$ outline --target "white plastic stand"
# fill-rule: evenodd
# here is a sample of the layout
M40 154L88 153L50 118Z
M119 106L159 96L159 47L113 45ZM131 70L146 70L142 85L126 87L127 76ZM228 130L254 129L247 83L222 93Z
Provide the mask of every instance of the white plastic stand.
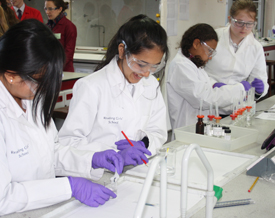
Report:
M160 156L157 156L151 163L141 192L136 209L134 214L134 218L142 218L142 215L146 201L155 173L156 170L158 166L159 163L160 165L160 171L161 175L160 180L160 218L166 218L167 216L167 179L166 162L165 158Z
M203 152L200 146L196 144L190 144L186 149L183 156L182 160L181 185L181 213L182 218L185 218L187 214L187 209L188 179L188 164L190 155L193 150L197 150L196 151L198 155L205 167L207 171L207 185L206 198L206 202L205 217L208 218L212 218L213 214L214 200L214 190L213 192L214 175L213 170L211 166Z

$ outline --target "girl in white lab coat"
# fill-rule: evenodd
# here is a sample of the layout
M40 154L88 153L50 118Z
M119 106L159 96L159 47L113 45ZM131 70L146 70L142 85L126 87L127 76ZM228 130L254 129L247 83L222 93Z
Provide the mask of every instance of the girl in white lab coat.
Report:
M234 2L230 10L229 25L225 27L216 30L219 40L219 42L216 49L218 54L211 61L207 63L205 69L209 76L213 78L222 84L228 84L230 85L238 83L245 80L250 83L252 87L255 87L256 99L258 99L266 95L269 86L267 82L266 62L262 45L254 38L252 31L256 24L257 9L254 3L249 0L239 0ZM223 110L223 114L229 113Z
M87 177L95 179L102 175L104 168L122 173L123 165L123 158L113 150L96 153L78 150L72 147L63 146L58 142L57 131L51 118L62 82L62 72L65 56L63 48L51 31L43 24L37 20L29 19L21 22L10 28L0 39L0 149L0 170L1 174L0 185L0 216L15 212L20 212L47 206L67 200L73 197L90 206L97 206L106 202L110 196L117 197L114 193L103 186L93 183L89 180L75 176ZM72 175L68 177L55 178L56 176Z
M169 66L167 78L167 87L168 107L172 130L172 139L174 139L174 129L184 126L194 124L197 122L197 115L199 115L200 100L203 100L202 116L203 114L206 119L209 114L209 106L211 102L213 105L217 102L220 108L228 107L233 103L233 98L240 95L241 90L249 89L250 85L245 82L236 84L231 86L227 85L220 88L218 83L214 80L209 78L204 69L205 64L209 61L210 63L212 58L216 53L215 48L216 48L218 39L214 29L209 24L198 24L189 28L184 34L181 41L179 50L175 57L171 62Z
M167 138L166 115L166 110L159 83L156 78L152 75L163 68L168 55L167 38L165 30L153 20L144 15L138 15L122 25L109 44L105 60L98 67L96 72L76 82L73 89L73 97L70 103L68 115L59 133L59 136L62 143L70 146L97 151L111 148L120 150L119 153L124 157L124 165L130 165L143 164L143 160L148 161L144 154L150 155L155 153L165 142ZM121 131L125 133L132 142L134 146L132 147L124 137Z

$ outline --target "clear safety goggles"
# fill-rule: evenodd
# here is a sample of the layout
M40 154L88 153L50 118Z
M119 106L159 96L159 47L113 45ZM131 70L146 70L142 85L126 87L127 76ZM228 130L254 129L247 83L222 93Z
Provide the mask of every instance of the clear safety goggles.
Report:
M44 11L49 11L50 12L54 11L58 9L57 7L54 8L50 7L46 8L48 7L44 7Z
M209 58L211 58L215 56L217 52L215 51L217 50L213 49L204 42L201 42L202 46L203 45L206 55L208 55Z
M133 55L128 52L127 54L126 52L126 58L127 64L131 70L135 72L135 73L142 74L144 73L149 72L152 74L153 74L161 70L165 65L165 56L164 54L160 63L156 65L147 63L134 57L133 56Z
M30 76L27 76L28 79L26 80L24 80L27 85L32 92L34 94L35 94L39 84L39 82Z
M254 22L250 22L238 21L237 19L231 18L231 21L233 25L240 28L244 27L244 25L245 25L247 29L251 29L255 27L257 23L256 21Z
M160 63L161 64L155 64L157 65L147 63L134 57L133 56L130 52L127 52L127 46L125 42L125 41L122 40L123 45L124 43L126 54L126 62L130 69L136 73L141 74L145 73L149 71L152 74L156 73L162 69L165 65L165 57L166 55L164 54Z

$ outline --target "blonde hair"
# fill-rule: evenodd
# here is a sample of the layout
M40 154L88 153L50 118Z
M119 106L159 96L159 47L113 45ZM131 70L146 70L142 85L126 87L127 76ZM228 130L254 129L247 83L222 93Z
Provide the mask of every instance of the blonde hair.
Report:
M7 31L9 27L7 23L6 16L5 18L5 13L2 7L0 5L0 37Z

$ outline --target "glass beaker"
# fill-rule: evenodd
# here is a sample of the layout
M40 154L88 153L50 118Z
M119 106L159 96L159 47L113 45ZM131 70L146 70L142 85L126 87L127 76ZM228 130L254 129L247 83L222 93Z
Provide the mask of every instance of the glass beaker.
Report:
M165 157L166 157L167 166L166 170L167 168L167 175L172 176L175 174L176 166L176 149L174 148L172 148L170 147L167 153L167 146L166 148L164 147L165 148L160 148L158 151L158 155ZM158 171L158 174L160 174L160 171Z

